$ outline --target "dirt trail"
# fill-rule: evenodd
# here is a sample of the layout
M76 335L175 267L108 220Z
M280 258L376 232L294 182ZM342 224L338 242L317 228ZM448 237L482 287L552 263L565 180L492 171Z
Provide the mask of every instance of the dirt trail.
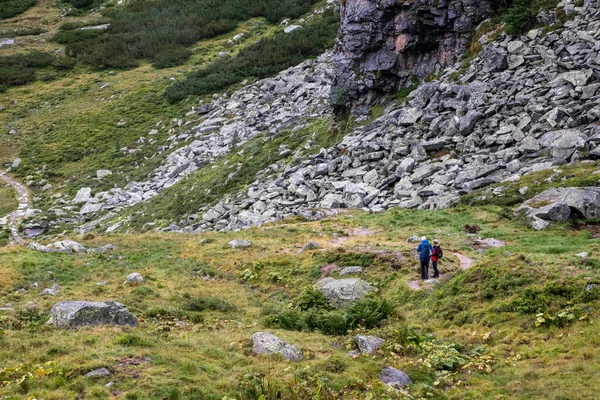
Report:
M473 259L470 258L462 254L454 252L455 253L451 253L458 258L460 262L459 269L464 270L471 268L473 264ZM408 287L412 290L416 291L421 289L422 284L422 280L412 280L407 282ZM434 283L430 280L423 282L427 284ZM451 274L441 274L441 276L448 276Z
M8 175L4 171L0 171L0 180L12 186L17 193L16 198L18 205L18 209L12 213L8 215L8 225L11 231L14 240L19 244L26 244L25 240L19 235L18 229L21 222L25 216L27 210L30 206L30 198L29 193L26 187Z

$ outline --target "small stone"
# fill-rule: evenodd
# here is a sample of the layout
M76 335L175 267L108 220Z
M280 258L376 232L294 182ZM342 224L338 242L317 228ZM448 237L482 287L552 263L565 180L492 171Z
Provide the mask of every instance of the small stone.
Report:
M300 253L304 252L305 251L314 249L318 249L320 246L319 244L315 242L310 242L312 243L309 243L303 247L302 248L299 252Z
M144 280L142 276L138 273L132 273L128 275L126 280L124 281L123 285L136 285L143 284Z
M88 378L92 378L105 377L112 375L110 371L108 369L104 368L100 368L92 371L84 375L84 377Z

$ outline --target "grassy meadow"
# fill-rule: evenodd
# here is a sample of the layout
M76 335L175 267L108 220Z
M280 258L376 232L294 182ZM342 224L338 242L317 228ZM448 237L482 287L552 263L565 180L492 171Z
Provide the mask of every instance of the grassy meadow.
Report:
M487 399L571 399L576 390L578 399L594 399L598 390L598 287L586 292L587 284L600 281L597 262L598 242L592 227L562 226L540 233L502 217L500 207L462 208L446 211L393 210L383 214L353 212L320 222L288 222L240 232L199 235L149 234L88 237L81 243L90 247L114 242L116 251L102 255L40 254L17 247L0 248L1 304L11 303L13 310L1 311L0 396L7 399L34 398L42 399L111 398L134 399L356 399L360 398ZM306 290L321 277L323 264L363 265L363 278L376 288L370 300L391 304L392 313L369 330L360 323L347 333L324 335L319 329L299 331L278 328L272 322L284 313L297 310ZM141 319L138 328L89 328L67 331L45 325L50 307L59 300L119 300ZM418 279L417 264L406 238L417 234L441 239L446 254L440 265L442 282L411 291L406 282ZM293 364L275 357L252 355L249 339L254 332L267 330L302 348L306 360ZM390 391L376 381L381 368L390 364L409 373L414 383L404 392ZM387 339L386 344L376 354L348 357L355 333L370 333ZM464 224L480 224L482 236L507 241L507 246L484 250L461 230ZM147 282L135 288L121 284L130 272L140 272ZM85 373L104 366L112 372L111 377L95 379L82 377ZM252 248L233 250L226 244L232 239L251 239ZM456 252L475 260L470 270L460 270ZM42 297L38 293L55 283L61 287L56 297ZM308 242L320 243L319 249L297 253ZM326 311L332 322L344 317L344 311ZM586 250L588 259L576 256Z

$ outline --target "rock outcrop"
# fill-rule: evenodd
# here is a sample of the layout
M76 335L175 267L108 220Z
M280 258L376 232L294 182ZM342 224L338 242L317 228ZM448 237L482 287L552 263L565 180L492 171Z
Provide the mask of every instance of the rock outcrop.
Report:
M433 73L437 74L457 62L469 46L474 28L482 21L491 15L494 10L508 1L498 0L444 0L440 1L422 0L410 1L382 0L371 1L357 0L347 0L342 10L342 21L338 45L334 54L334 79L333 92L337 102L341 101L352 107L368 105L381 98L383 94L393 93L402 87L413 85L413 78L422 79Z
M256 354L277 354L290 361L298 362L303 359L303 353L297 346L289 344L273 334L265 332L256 332L251 338L253 345L253 352Z
M596 219L600 217L600 187L587 187L583 188L553 188L549 189L527 201L523 205L517 209L517 213L524 212L526 216L532 220L532 227L539 230L545 228L552 222L564 222L569 220L582 219Z
M68 301L55 304L50 311L51 317L48 323L59 328L73 328L85 326L115 325L120 326L136 326L138 321L136 317L128 311L126 307L120 303L112 301L100 302L78 301Z

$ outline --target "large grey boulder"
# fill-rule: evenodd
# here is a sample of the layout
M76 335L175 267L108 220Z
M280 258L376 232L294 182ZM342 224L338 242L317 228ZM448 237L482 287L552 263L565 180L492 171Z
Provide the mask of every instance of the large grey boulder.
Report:
M68 301L55 304L50 311L51 317L48 323L59 328L72 328L84 326L97 326L106 325L129 326L136 326L138 321L136 317L128 311L126 307L120 303L112 301L100 302L78 301Z
M256 354L279 354L285 359L296 362L303 360L303 353L297 346L289 344L273 334L266 332L256 332L251 338L253 345L253 352Z
M369 283L361 279L352 278L348 279L341 279L337 280L329 277L323 279L316 284L318 289L328 300L332 306L338 308L347 306L352 303L365 297L371 290Z
M523 205L517 209L517 213L524 212L527 217L533 220L532 227L538 229L543 229L548 225L547 221L558 222L562 222L574 219L594 219L600 217L600 187L588 187L580 188L572 187L570 188L553 188L549 189L527 201Z
M389 366L384 368L381 372L379 376L379 380L383 383L389 386L396 388L402 388L408 386L412 382L410 378L407 374L402 371Z
M381 338L373 336L358 335L354 337L354 339L361 354L371 354L379 348L385 343L385 340Z

